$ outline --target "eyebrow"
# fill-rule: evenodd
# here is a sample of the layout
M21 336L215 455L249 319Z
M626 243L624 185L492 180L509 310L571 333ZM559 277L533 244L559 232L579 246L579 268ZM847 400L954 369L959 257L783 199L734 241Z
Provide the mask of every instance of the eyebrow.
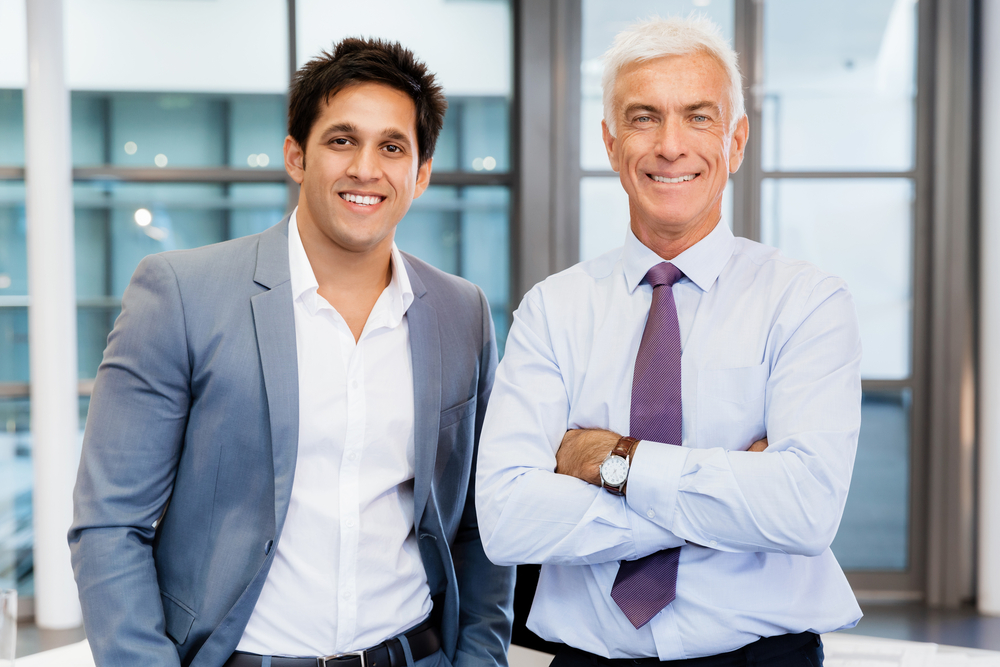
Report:
M721 113L722 108L721 105L716 102L706 100L693 103L684 107L685 112L693 112L706 109L710 109Z
M325 138L331 134L338 133L352 134L356 132L357 127L350 123L336 123L326 128L323 132L321 136Z
M688 105L685 105L683 109L687 113L708 109L721 113L721 105L716 102L705 100L701 100ZM661 113L659 108L652 105L641 103L629 104L622 113L627 116L635 112L647 112L659 114Z
M627 116L635 112L642 111L659 114L660 110L656 107L652 105L639 103L634 103L629 105L624 109L623 114Z
M395 128L387 128L382 131L382 136L398 143L402 143L408 146L410 142L410 138L403 132Z

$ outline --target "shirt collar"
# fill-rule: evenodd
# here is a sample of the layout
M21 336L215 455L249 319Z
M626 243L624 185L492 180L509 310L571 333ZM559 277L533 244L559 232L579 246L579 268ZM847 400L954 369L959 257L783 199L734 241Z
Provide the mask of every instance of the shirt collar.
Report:
M293 301L301 301L311 315L315 315L327 303L318 293L318 283L301 240L297 226L297 208L290 214L288 236L290 278ZM391 327L398 325L414 298L412 289L401 254L394 242L390 257L392 276L384 295L388 297L388 320L386 324Z
M724 221L720 220L708 235L670 261L674 265L683 272L684 276L704 291L709 291L731 257L735 247L735 239L729 227ZM629 224L622 255L625 277L629 292L634 292L652 266L664 261L661 257L637 239Z

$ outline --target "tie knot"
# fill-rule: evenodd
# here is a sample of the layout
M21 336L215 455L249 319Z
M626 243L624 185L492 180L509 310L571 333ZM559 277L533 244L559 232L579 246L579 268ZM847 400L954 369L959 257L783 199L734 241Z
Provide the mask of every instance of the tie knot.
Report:
M650 268L643 280L655 288L661 285L671 286L684 275L677 267L670 263L666 262L662 262Z

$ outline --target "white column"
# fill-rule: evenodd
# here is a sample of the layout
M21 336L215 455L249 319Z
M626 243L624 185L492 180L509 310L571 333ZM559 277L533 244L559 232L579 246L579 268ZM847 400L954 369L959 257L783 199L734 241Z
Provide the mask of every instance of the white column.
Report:
M1000 2L982 2L982 68L981 221L981 241L980 400L979 515L978 606L981 613L1000 616L1000 164L996 161L1000 151L1000 45L995 38L1000 32Z
M37 626L50 629L78 627L82 622L77 590L72 573L66 535L72 519L72 492L78 460L79 413L78 408L75 286L69 95L65 84L63 54L63 12L61 0L27 0L28 84L25 93L26 186L32 450L34 474L33 498L35 603Z

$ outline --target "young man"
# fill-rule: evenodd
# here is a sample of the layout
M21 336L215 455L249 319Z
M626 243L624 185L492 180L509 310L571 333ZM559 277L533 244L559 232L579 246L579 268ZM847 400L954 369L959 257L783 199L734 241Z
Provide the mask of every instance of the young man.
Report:
M481 290L395 249L394 228L429 183L433 151L447 105L433 75L399 44L349 38L299 71L292 82L284 166L301 188L298 205L288 218L264 233L194 250L165 253L144 258L132 279L98 374L89 414L70 540L89 641L98 665L285 666L335 664L341 667L503 667L509 635L513 570L492 565L483 553L475 518L471 478L479 433L497 361L489 308Z
M748 136L735 53L705 20L656 20L627 29L604 58L604 138L610 161L629 197L630 226L624 246L551 277L530 291L515 314L483 432L477 487L481 531L488 555L497 563L544 563L527 626L544 639L567 645L552 664L556 667L628 667L689 660L692 665L819 665L823 656L817 634L855 625L861 614L847 581L829 548L846 502L860 423L860 337L852 301L842 281L762 245L734 237L720 215L728 175L739 168Z

